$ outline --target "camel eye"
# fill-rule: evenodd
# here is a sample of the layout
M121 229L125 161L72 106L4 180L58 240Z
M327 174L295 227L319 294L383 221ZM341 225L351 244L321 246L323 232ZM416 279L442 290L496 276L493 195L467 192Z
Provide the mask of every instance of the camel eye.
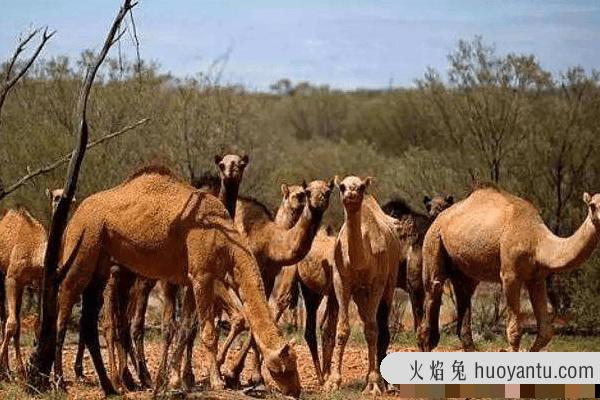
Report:
M340 184L339 187L339 188L341 192L345 192L346 188L344 184Z
M367 187L363 184L362 183L359 187L359 191L363 192L366 188Z
M225 164L223 163L219 163L219 167L221 171L224 171L225 169Z
M296 196L297 200L301 202L302 201L305 199L305 193L298 193Z
M306 197L310 197L311 193L311 191L309 190L305 190L304 196L305 195Z

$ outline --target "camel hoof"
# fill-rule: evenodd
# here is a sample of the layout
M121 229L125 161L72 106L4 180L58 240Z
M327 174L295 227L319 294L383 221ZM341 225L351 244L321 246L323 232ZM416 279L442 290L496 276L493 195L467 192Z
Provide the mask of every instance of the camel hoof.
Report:
M330 377L325 384L324 388L325 392L331 393L332 392L337 391L340 389L341 379L337 379Z
M213 377L210 381L210 385L212 390L222 390L225 388L225 384L223 380L219 377Z
M380 395L382 395L384 391L379 385L380 384L372 383L368 383L364 390L363 389L362 395L382 396Z

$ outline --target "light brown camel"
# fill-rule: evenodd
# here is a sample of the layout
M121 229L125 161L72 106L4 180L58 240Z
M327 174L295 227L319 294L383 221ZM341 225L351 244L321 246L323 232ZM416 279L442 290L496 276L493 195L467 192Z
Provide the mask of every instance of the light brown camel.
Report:
M153 279L166 280L175 285L183 285L192 290L199 320L202 325L214 326L213 298L215 281L224 279L226 273L230 273L243 301L243 306L259 347L266 360L265 365L283 393L297 397L301 390L294 350L286 343L271 318L257 263L238 231L234 228L223 204L210 194L196 190L163 168L148 168L135 174L121 185L88 197L73 215L66 230L62 258L68 257L78 247L72 266L66 273L59 290L59 313L55 373L58 377L62 376L62 349L68 320L74 303L83 290L82 323L84 339L89 350L105 394L115 393L104 367L99 347L97 321L102 301L102 292L108 278L111 258L126 266L138 275ZM216 336L205 338L210 358L216 357ZM211 374L211 387L222 387L221 376Z
M9 210L0 221L0 268L5 277L5 289L8 313L5 323L5 332L0 349L0 359L3 365L1 367L4 372L8 373L8 348L11 338L14 342L16 366L19 375L23 377L25 372L20 350L20 317L23 288L28 285L39 287L43 272L43 262L47 239L47 233L44 227L24 209Z
M5 322L3 339L0 348L1 369L8 372L8 348L12 338L14 342L18 374L23 378L25 371L20 350L20 317L23 292L26 286L33 286L39 289L43 273L43 265L47 239L46 229L24 209L8 210L0 222L0 270L5 278L3 283L8 309L8 314ZM63 193L62 189L46 190L46 194L51 201L53 214L59 199ZM4 303L0 306L4 309Z
M120 386L124 384L127 389L133 389L133 382L127 367L127 353L130 354L140 380L142 387L150 387L152 383L148 370L144 350L144 332L145 316L149 296L157 281L139 276L133 277L125 271L115 269L108 284L105 299L111 306L105 308L106 331L110 332L108 343L109 364L113 382ZM203 189L208 189L224 204L230 216L234 216L237 198L244 171L249 162L249 157L230 154L224 156L216 155L214 161L219 174L220 186L218 191L201 183ZM167 364L168 348L174 336L176 328L175 317L175 298L178 288L166 282L161 282L160 287L165 302L162 319L163 327L163 345L160 366L157 373L157 388L162 385L162 376ZM237 310L238 314L230 314L234 332L242 330L245 325L244 319L239 315L241 308L221 282L217 282L215 291L219 307L231 313ZM187 387L193 387L194 376L192 370L191 349L194 341L190 341L184 370L183 379ZM217 355L217 368L222 362L226 348ZM172 376L172 385L179 386L179 373ZM114 354L116 348L120 360L117 365ZM123 321L114 320L118 314ZM127 292L128 296L116 296ZM115 280L119 275L121 282ZM122 307L115 311L114 307Z
M518 351L521 337L520 320L520 295L523 284L528 291L538 326L538 333L530 351L538 351L545 347L553 335L553 331L547 308L546 277L549 273L565 271L578 267L590 256L598 241L600 225L600 195L591 196L584 192L583 199L588 208L587 218L576 232L569 238L558 238L546 227L537 210L531 203L491 185L487 185L475 189L468 197L440 214L431 226L425 237L423 246L424 268L424 281L426 290L425 317L418 333L419 347L428 352L437 346L439 339L439 311L444 281L449 277L456 287L461 287L470 294L463 297L469 301L479 281L500 282L506 299L508 312L507 337L511 351Z
M306 195L305 205L299 219L293 227L289 229L276 223L265 206L253 199L241 198L238 202L238 210L234 221L235 225L249 243L252 251L259 263L267 297L271 294L276 277L284 266L294 265L305 257L309 251L322 219L323 214L329 205L329 199L334 183L320 180L316 180L302 186ZM252 338L242 349L238 357L231 368L226 373L227 378L233 382L239 381L239 375L242 370L247 351L252 344ZM262 379L259 367L260 363L256 350L254 356L254 372L251 379L251 383L260 383Z
M349 303L351 299L356 303L360 317L364 325L364 332L368 347L368 362L367 383L363 393L377 395L382 393L383 384L379 369L380 362L385 357L389 341L388 317L396 284L400 254L400 244L393 217L386 216L373 196L365 194L372 178L361 179L355 176L349 176L340 181L336 176L336 184L339 188L345 216L344 223L338 235L334 249L333 285L339 308L333 368L326 383L326 390L338 390L342 379L341 371L344 351L350 331L348 311Z

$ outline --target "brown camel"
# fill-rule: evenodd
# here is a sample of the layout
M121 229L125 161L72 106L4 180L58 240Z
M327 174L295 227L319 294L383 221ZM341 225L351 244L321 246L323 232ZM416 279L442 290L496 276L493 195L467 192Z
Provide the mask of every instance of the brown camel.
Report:
M457 301L469 302L479 281L500 282L507 302L508 313L507 336L511 351L518 351L521 337L520 322L520 295L523 284L528 291L538 326L538 333L530 351L538 351L545 347L553 335L553 331L547 308L546 277L549 273L566 271L578 267L590 256L598 241L600 225L600 195L591 196L584 192L583 199L588 208L587 218L576 232L569 238L558 238L546 227L537 210L531 203L488 184L475 189L468 197L440 214L431 226L425 237L423 246L424 268L424 282L426 291L425 316L418 333L419 347L428 352L437 346L439 339L439 312L444 281L449 277L457 290L460 286L466 295L457 296ZM469 317L459 314L459 325L470 324ZM467 309L467 304L457 304L459 309Z
M8 348L12 338L14 343L18 374L23 378L25 371L20 350L20 318L23 291L26 286L33 286L39 289L43 273L43 264L47 241L47 233L44 227L24 209L8 210L0 222L0 270L4 276L4 284L5 294L8 306L8 316L5 321L3 338L0 350L1 367L4 371L9 372L8 359ZM50 190L46 189L46 194L50 198L53 213L59 200L63 193L63 189ZM4 298L1 306L4 313Z
M119 386L123 385L128 389L133 389L133 381L127 367L127 353L131 356L142 387L150 387L152 383L146 362L144 347L144 331L145 317L149 296L157 281L139 276L133 276L122 268L115 269L109 281L105 295L105 302L110 304L105 310L106 331L110 332L108 342L109 364L113 382ZM214 190L202 184L202 188L211 190L225 206L230 216L234 216L238 193L245 168L249 162L249 157L230 154L224 156L215 155L215 165L219 173L219 190ZM167 363L168 349L176 331L175 314L175 299L177 292L177 287L162 281L160 286L165 302L162 319L163 327L163 345L161 361L157 376L157 388L162 386L164 371ZM235 331L242 330L245 325L244 319L238 315L241 309L238 302L231 298L232 294L217 281L215 292L220 308L232 313L237 310L238 314L229 314ZM191 350L194 342L190 340L183 376L186 387L192 387L194 382L192 367ZM179 386L179 373L173 375L172 385ZM217 369L224 357L223 351L219 351L217 359ZM118 367L113 353L117 350L119 360ZM118 314L123 321L114 320ZM112 309L121 306L120 310Z
M432 198L425 196L423 202L427 211L427 215L423 214L412 209L404 199L396 198L386 203L382 208L385 213L399 220L403 230L400 234L403 256L400 263L398 275L397 287L406 291L410 296L413 318L413 327L415 332L423 319L423 304L425 295L422 277L422 245L424 236L432 222L443 211L454 203L453 195L438 196Z
M8 348L11 338L14 342L16 363L18 374L23 377L25 372L20 350L20 317L23 288L28 285L39 287L43 272L43 262L47 239L47 233L44 227L24 209L9 210L0 221L0 268L5 277L4 283L8 310L8 314L5 324L5 331L0 350L0 360L2 360L2 370L8 374Z
M368 356L369 364L364 394L382 394L383 384L379 369L380 362L385 357L389 341L388 317L396 284L400 254L400 243L393 218L386 215L372 196L365 194L372 178L361 179L355 176L349 176L340 181L336 176L336 184L339 188L345 215L345 219L335 244L334 253L333 285L339 308L337 327L337 335L334 358L335 364L326 383L326 390L338 390L341 383L341 370L344 351L350 331L348 312L349 303L352 298L357 306L360 317L364 325L364 332L368 346Z
M243 238L232 225L226 209L220 201L208 193L196 190L163 168L148 168L135 174L121 185L88 197L74 214L67 228L64 240L63 259L73 253L75 246L79 248L59 290L59 313L55 373L58 377L62 376L62 349L68 320L74 303L83 290L82 323L83 337L92 357L102 388L107 395L115 392L104 368L99 347L97 321L102 301L102 293L110 272L111 258L128 267L134 273L152 279L166 280L173 284L186 286L192 292L199 320L202 325L214 326L213 297L215 281L224 279L226 273L230 273L243 301L243 306L259 347L266 361L265 365L284 394L298 396L301 390L294 351L284 340L271 318L256 260L246 246ZM206 346L209 350L208 358L216 358L216 338L213 334ZM211 375L211 387L222 387L221 376Z
M252 251L258 260L267 296L271 294L275 280L283 267L293 265L303 259L310 250L314 238L320 225L323 215L329 204L329 199L334 183L317 180L302 185L306 198L302 213L293 227L289 229L276 223L265 206L253 199L241 198L238 202L238 210L234 221L235 225L249 243ZM233 366L226 374L230 381L238 382L247 351L252 344L252 338L243 348ZM259 367L260 363L256 350L254 356L254 372L250 381L256 384L262 381Z

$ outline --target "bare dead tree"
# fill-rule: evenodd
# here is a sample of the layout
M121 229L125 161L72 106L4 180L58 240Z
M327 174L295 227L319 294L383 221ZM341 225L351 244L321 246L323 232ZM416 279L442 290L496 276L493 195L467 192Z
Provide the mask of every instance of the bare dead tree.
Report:
M56 277L62 236L66 227L69 206L75 194L79 172L81 167L87 146L89 133L86 116L88 101L95 77L110 49L123 34L118 34L122 21L130 10L138 3L133 3L129 0L124 1L110 29L100 52L95 59L94 63L89 67L78 99L76 116L79 123L76 132L77 142L70 161L65 182L63 195L60 200L51 222L45 258L40 312L39 341L29 360L27 382L31 390L49 390L49 376L55 358L57 311L57 301L58 283ZM113 387L103 387L105 394L117 394Z
M26 47L40 31L40 28L36 29L24 38L19 41L15 50L11 58L7 63L6 74L3 82L0 88L0 115L7 96L10 91L27 72L33 64L50 38L56 33L56 31L48 32L47 26L42 33L41 40L34 52L18 71L13 75L14 70L20 55L26 48Z
M0 200L7 196L21 187L31 180L39 176L50 172L69 162L72 156L72 153L68 153L49 163L39 167L34 170L29 170L27 174L23 176L13 183L5 188L0 187ZM86 150L90 149L133 130L138 127L148 122L151 118L144 118L117 131L105 135L87 144Z

